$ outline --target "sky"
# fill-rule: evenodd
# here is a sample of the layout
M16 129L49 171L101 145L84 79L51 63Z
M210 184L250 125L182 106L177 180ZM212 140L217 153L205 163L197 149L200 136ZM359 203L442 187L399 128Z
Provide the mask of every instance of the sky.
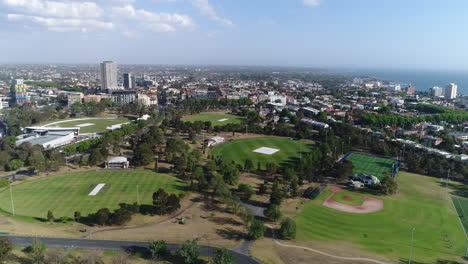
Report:
M123 64L180 64L298 66L329 68L374 68L468 70L468 1L464 0L0 0L0 63L97 63L104 60L113 60Z

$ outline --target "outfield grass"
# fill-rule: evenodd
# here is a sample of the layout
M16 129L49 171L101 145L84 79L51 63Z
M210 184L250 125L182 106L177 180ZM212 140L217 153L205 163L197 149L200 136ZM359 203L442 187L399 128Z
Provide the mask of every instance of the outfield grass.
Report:
M331 200L333 200L340 203L356 206L361 205L364 203L364 200L362 196L348 192L338 192L340 193L335 193Z
M202 121L204 122L209 121L211 122L213 127L216 126L223 125L231 123L238 124L242 122L245 118L243 117L229 114L215 113L202 113L185 117L181 120L186 121L193 122L198 121ZM229 119L224 121L218 121L224 119Z
M360 245L366 250L380 254L403 263L408 261L412 228L415 228L413 258L414 263L435 263L439 260L461 260L460 256L464 256L467 241L449 197L448 190L440 185L437 179L404 172L400 172L398 178L400 188L399 194L391 197L383 197L385 205L384 210L369 214L352 214L339 212L321 205L324 199L329 195L331 191L326 191L316 200L308 202L303 211L295 218L298 228L297 232L299 240L347 241Z
M392 173L392 165L398 163L394 160L365 155L362 154L352 153L345 159L352 162L354 166L353 174L369 174L377 177L380 179L384 178L385 173Z
M184 185L181 181L174 177L164 174L158 174L150 171L138 170L127 170L123 171L95 171L75 173L58 176L52 176L40 179L29 181L13 186L12 191L15 209L15 213L19 215L45 218L48 210L52 211L55 217L67 216L72 217L75 211L79 211L84 215L94 212L101 208L106 208L113 209L118 208L118 203L133 203L137 201L137 185L138 187L140 203L145 204L152 204L152 194L160 188L172 193L179 193L183 191ZM12 211L9 189L5 189L0 192L0 208L8 212ZM87 195L100 183L104 183L107 185L95 196Z
M61 123L52 124L50 123L43 126L50 127L74 127L78 125L89 123L94 125L84 127L80 127L80 133L100 133L106 131L106 127L114 125L119 124L130 122L130 119L121 117L121 118L102 119L98 118L94 119L87 119L79 120L73 119L69 121L65 121Z
M281 138L256 138L252 139L247 139L235 140L216 147L212 150L211 155L214 156L221 156L227 161L233 161L244 166L245 160L249 159L253 161L255 167L256 169L259 161L264 169L266 163L275 163L280 166L283 166L290 162L294 159L298 159L300 156L300 152L306 153L308 150L307 142ZM262 147L267 147L277 149L279 149L279 151L271 155L264 154L253 152L255 150Z

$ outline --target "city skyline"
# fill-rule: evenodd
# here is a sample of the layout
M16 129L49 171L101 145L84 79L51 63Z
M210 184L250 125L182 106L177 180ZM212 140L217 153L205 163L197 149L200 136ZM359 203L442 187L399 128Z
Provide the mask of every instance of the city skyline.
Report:
M364 68L369 67L415 69L453 69L468 70L468 55L463 52L468 40L462 33L465 19L463 12L468 6L465 1L457 0L444 3L434 0L409 2L401 0L382 3L368 0L345 1L331 0L252 1L190 0L127 0L113 1L101 0L89 1L35 0L31 2L19 0L0 0L0 35L9 40L1 43L0 48L7 51L0 63L94 63L106 60L118 61L123 64L236 65L295 66L329 68Z

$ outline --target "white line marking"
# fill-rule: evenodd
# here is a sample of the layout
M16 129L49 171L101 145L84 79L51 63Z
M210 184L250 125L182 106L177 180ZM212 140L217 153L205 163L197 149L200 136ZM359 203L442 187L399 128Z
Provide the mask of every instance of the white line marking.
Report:
M262 147L260 148L259 148L253 151L253 152L269 155L271 155L281 150L277 149L265 147Z
M98 184L89 194L89 196L94 196L98 194L99 192L105 185L104 183L100 183L102 184Z

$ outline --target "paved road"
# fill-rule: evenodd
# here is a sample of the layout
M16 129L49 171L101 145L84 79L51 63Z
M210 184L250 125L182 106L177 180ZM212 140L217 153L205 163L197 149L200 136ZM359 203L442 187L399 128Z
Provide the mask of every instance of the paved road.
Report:
M147 242L104 240L73 239L63 238L45 238L41 237L37 239L45 243L47 247L54 248L66 248L87 249L104 250L127 251L132 252L148 250L148 242ZM261 263L248 256L231 250L233 257L234 263L239 264L259 264ZM32 244L34 237L14 236L8 236L15 245L24 247ZM212 257L216 248L209 246L200 246L201 256ZM168 243L168 248L172 253L179 248L180 244L174 243Z

